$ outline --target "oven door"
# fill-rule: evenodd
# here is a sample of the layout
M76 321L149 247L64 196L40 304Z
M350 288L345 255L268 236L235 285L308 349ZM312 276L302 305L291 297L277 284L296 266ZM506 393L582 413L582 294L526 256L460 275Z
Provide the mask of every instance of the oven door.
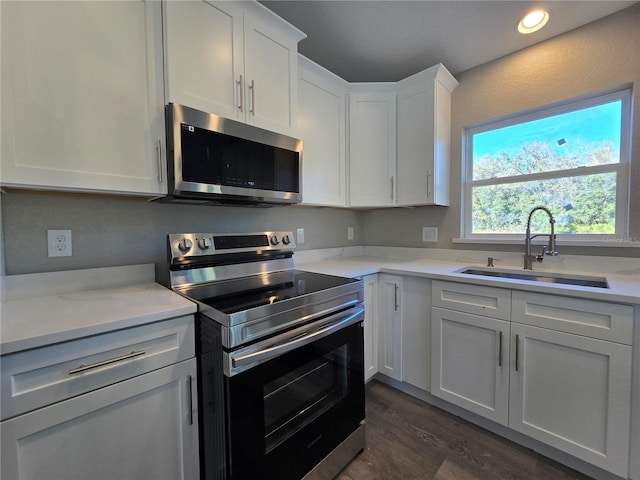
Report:
M231 479L300 479L355 430L365 418L364 393L363 328L364 309L359 307L339 315L338 319L319 321L301 328L307 332L289 332L289 338L255 352L252 358L245 351L237 354L238 363L259 359L253 366L235 375L225 377L229 442L228 466ZM280 354L278 348L283 348L286 353Z

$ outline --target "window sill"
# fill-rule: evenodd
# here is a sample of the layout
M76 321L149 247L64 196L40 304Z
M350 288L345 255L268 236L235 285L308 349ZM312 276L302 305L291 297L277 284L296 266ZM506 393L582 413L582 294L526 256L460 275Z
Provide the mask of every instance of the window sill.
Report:
M622 240L618 239L602 240L570 240L556 239L556 245L583 247L598 247L621 248L640 248L640 240L636 239ZM524 236L520 239L477 238L452 238L454 244L511 245L524 245ZM538 239L534 239L531 244L538 245L544 245L548 242Z

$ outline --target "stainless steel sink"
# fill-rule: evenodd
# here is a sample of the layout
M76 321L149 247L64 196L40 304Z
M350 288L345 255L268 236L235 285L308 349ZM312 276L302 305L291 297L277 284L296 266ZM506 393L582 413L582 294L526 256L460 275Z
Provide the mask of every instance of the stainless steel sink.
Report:
M456 272L457 273L490 277L505 278L547 283L553 283L582 286L601 288L609 288L606 278L602 277L582 276L548 272L535 272L512 270L501 270L489 268L473 267L466 267Z

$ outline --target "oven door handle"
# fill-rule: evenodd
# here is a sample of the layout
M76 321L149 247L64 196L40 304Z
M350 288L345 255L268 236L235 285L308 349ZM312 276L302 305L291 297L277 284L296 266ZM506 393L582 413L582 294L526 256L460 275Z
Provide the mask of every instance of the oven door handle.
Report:
M342 312L326 318L321 321L322 325L318 327L317 323L308 325L295 330L281 342L276 343L254 352L230 358L233 369L255 363L261 363L295 349L313 342L329 335L339 330L362 320L364 308L361 306L346 312Z

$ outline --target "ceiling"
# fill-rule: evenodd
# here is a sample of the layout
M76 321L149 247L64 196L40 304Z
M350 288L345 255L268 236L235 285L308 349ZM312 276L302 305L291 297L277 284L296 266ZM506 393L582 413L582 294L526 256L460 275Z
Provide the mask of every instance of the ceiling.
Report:
M441 62L454 74L461 72L558 35L633 5L635 1L592 0L586 1L491 1L377 0L298 0L266 1L259 2L308 35L300 43L298 52L350 82L377 81L396 81ZM550 21L541 31L527 35L519 34L515 28L520 17L534 6L544 6L550 13Z

